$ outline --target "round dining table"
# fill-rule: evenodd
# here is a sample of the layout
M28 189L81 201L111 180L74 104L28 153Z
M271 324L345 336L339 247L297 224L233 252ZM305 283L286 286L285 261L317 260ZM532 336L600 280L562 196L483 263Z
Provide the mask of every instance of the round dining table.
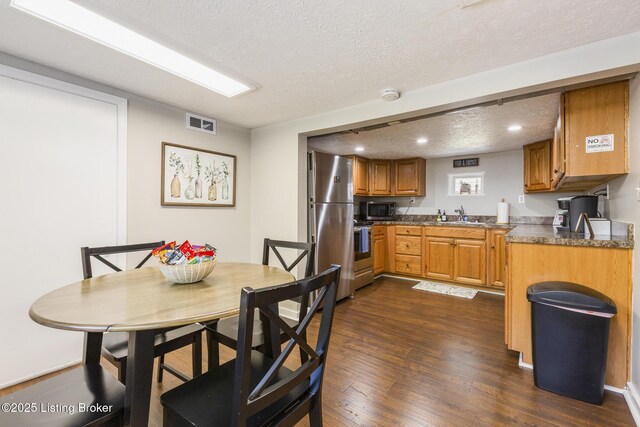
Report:
M73 283L46 294L32 304L29 315L34 321L45 326L67 330L85 332L83 364L100 363L102 333L120 331L129 333L128 359L126 377L125 422L132 426L147 426L152 382L154 336L159 330L221 319L239 313L240 291L244 286L256 289L295 281L294 276L283 269L259 264L219 262L209 276L200 282L189 284L177 284L166 278L160 271L159 267L149 267L112 273Z

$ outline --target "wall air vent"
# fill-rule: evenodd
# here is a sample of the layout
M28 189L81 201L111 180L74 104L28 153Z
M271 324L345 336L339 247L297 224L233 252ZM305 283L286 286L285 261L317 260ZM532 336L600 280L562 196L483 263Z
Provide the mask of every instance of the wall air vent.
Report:
M216 135L217 125L216 120L214 119L196 115L191 113L186 113L186 127L189 129Z

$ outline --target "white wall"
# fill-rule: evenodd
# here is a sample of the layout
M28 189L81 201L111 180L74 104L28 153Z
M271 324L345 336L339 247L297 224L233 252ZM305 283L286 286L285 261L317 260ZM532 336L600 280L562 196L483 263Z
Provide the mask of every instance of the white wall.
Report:
M409 214L436 214L438 209L445 210L448 215L454 215L454 210L463 205L467 215L496 215L497 204L503 197L510 205L510 216L552 216L557 208L556 198L565 196L553 193L541 194L525 194L525 204L518 203L518 196L523 194L523 152L521 149L495 153L472 155L479 158L479 167L453 168L452 160L461 156L447 158L429 159L426 165L426 197L418 197L408 211ZM485 172L485 194L481 196L448 196L448 173L476 173ZM395 201L399 208L399 213L404 214L409 204L409 197L396 197L392 198L371 198L371 200L384 200Z
M127 236L130 243L161 240L182 242L186 239L194 243L209 243L219 248L219 261L249 261L250 231L250 178L251 174L250 135L249 130L222 122L217 123L217 136L185 129L185 111L139 97L129 96L128 157L128 183ZM236 207L164 207L160 205L161 147L163 141L230 154L237 155Z
M134 243L155 240L189 240L195 242L206 241L218 247L221 261L248 261L250 257L249 247L251 243L250 210L252 201L250 196L251 176L252 172L250 134L249 129L219 121L216 136L185 129L185 110L147 99L0 52L0 64L28 71L128 99L127 168L127 243ZM197 208L189 207L161 207L160 202L160 171L161 145L163 141L237 155L237 180L236 207ZM129 256L128 265L135 263L136 256Z
M378 100L318 115L260 128L252 130L252 158L261 164L255 166L251 181L253 210L251 215L252 233L252 260L258 260L260 256L259 236L277 236L283 239L305 239L306 218L303 207L306 203L296 182L307 179L297 161L300 151L306 148L299 141L300 134L311 136L371 124L382 118L390 120L442 111L479 102L564 86L639 70L640 66L640 32L628 35L591 44L434 85L405 93L396 101L389 103ZM534 209L547 209L535 205ZM271 168L265 165L280 165Z

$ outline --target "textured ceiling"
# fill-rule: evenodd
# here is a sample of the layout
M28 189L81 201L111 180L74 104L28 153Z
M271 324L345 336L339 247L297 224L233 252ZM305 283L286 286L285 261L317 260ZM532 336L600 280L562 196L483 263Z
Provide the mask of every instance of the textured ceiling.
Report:
M377 99L380 90L389 87L407 91L615 36L640 31L640 0L482 0L326 0L322 1L292 0L237 1L185 0L76 0L191 56L204 63L217 64L256 84L257 90L231 100L10 8L7 0L0 0L0 51L199 113L251 127L307 116Z
M512 150L520 148L525 144L551 138L558 116L559 94L550 94L506 103L502 105L485 106L450 112L445 114L367 131L314 137L308 139L309 147L316 150L343 155L357 153L365 157L390 159L412 157L434 158ZM521 124L522 130L512 133L506 129L513 124ZM416 140L421 137L429 138L427 144L417 144ZM364 147L365 151L356 153L355 148L359 146Z

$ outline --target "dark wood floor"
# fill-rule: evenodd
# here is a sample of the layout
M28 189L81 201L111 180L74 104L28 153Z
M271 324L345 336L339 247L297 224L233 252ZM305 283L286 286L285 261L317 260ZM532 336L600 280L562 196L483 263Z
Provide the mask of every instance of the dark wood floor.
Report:
M323 394L325 426L486 426L493 425L616 426L635 425L622 395L606 391L605 401L602 406L588 404L535 388L531 371L517 367L517 354L507 350L503 342L503 297L480 293L472 300L440 295L411 289L413 282L384 277L357 292L356 298L339 303L336 313ZM167 374L162 386L154 382L150 426L161 426L161 408L157 396L180 383ZM190 350L181 350L168 356L167 361L185 371L190 369ZM234 356L230 350L221 354L223 360ZM300 425L309 426L305 419ZM1 390L1 395L11 390Z

